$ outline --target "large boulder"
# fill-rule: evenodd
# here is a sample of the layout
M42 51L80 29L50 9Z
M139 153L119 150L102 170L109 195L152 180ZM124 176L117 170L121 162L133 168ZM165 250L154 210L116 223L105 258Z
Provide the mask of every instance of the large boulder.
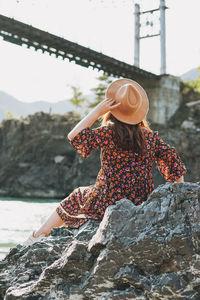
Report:
M41 242L28 247L18 246L12 249L5 259L1 262L0 291L1 299L9 300L20 299L57 299L61 300L72 299L120 299L148 299L152 300L169 299L187 299L200 300L200 183L184 183L169 183L160 186L154 190L146 202L139 206L135 206L129 199L122 199L112 206L108 207L100 224L96 221L89 221L79 229L60 228L53 231L51 236Z

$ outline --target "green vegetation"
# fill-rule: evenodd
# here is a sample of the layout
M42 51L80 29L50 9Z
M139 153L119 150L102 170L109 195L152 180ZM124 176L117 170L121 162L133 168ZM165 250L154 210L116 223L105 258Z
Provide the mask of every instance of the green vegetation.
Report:
M7 110L6 115L4 119L5 120L9 120L14 119L14 116L12 112L8 111Z
M96 88L92 88L91 90L94 94L94 100L90 101L85 97L83 97L83 93L81 92L79 87L71 86L73 93L73 95L71 99L68 100L74 105L76 109L83 107L83 104L86 103L84 110L82 110L82 114L85 115L94 107L100 103L105 98L105 94L107 87L112 81L109 77L108 74L104 73L104 74L98 77L99 83L97 87Z
M95 95L95 101L90 103L89 104L89 108L95 107L98 104L105 98L105 94L107 87L112 81L109 77L108 74L104 73L104 74L100 76L97 78L99 81L99 85L95 88L91 89L92 93L93 91Z
M70 99L69 100L76 108L80 108L87 99L84 96L83 98L83 93L81 92L79 87L71 86L73 93L73 97Z
M199 93L200 95L200 75L197 80L193 80L186 82L183 83L181 89L181 91L183 95L187 95L193 93ZM200 71L200 67L198 67L199 72Z

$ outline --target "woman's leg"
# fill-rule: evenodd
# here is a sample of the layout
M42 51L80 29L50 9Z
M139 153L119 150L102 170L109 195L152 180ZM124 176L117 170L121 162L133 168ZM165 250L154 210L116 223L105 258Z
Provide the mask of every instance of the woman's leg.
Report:
M40 228L34 232L34 237L36 238L40 236L41 234L45 234L45 236L48 236L51 232L52 229L56 227L64 226L65 224L63 220L60 217L56 211L55 210Z
M84 212L82 208L83 204L82 199L84 199L84 196L92 186L92 185L89 186L76 188L72 193L61 202L60 206L62 206L65 212L66 209L65 223L56 211L53 212L53 213L45 222L39 229L34 232L34 237L37 238L42 234L45 234L47 237L50 233L52 229L56 227L65 226L66 221L67 225L69 220L69 225L81 225L81 219L83 220L81 216L80 215L84 214ZM62 210L60 212L62 215ZM57 207L58 211L60 210Z

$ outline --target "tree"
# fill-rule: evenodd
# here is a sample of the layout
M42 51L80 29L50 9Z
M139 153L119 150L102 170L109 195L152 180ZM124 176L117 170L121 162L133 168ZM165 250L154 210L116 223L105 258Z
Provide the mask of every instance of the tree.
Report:
M107 73L104 73L104 74L100 76L97 78L100 82L98 86L95 88L91 89L92 93L93 91L95 95L95 100L94 102L90 102L88 106L89 107L91 108L94 107L101 102L105 98L105 94L107 87L112 81Z
M186 82L184 82L183 94L187 94L192 91L196 92L200 94L200 76L198 76L197 80L193 80ZM200 71L200 67L198 67L199 72Z
M6 113L5 120L9 120L14 119L14 116L12 112L11 111L7 111Z
M83 104L86 100L87 102L87 98L83 97L83 96L82 92L81 92L79 87L71 86L73 93L73 97L70 99L69 100L76 108L80 108Z

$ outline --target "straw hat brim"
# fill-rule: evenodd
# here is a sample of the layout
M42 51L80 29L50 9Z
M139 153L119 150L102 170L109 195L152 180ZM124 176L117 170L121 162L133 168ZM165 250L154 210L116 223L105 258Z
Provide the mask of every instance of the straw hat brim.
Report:
M114 81L110 84L107 89L106 94L106 98L111 98L115 100L115 104L116 104L122 101L120 99L120 101L115 97L117 90L121 87L126 84L130 84L135 88L136 88L139 93L142 100L142 104L139 108L139 109L135 111L131 111L127 114L122 113L120 110L120 106L115 109L111 110L110 111L113 116L120 121L121 121L128 124L137 124L144 120L148 112L149 108L149 102L148 97L145 91L137 82L130 79L125 78Z

